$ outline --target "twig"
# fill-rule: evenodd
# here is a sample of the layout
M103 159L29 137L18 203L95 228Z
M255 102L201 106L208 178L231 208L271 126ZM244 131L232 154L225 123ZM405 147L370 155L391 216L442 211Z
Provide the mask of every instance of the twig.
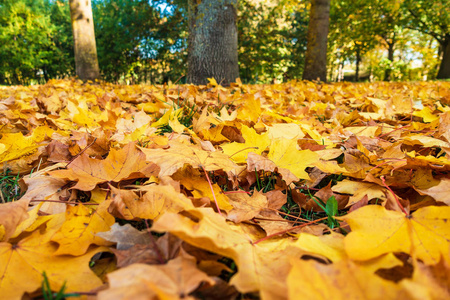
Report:
M66 168L78 157L83 153L96 142L97 138L94 138L93 142L92 142L88 145L80 152L76 155L69 161L65 167Z
M263 241L275 236L281 235L287 233L292 230L304 227L318 222L328 219L328 217L326 217L312 221L308 223L303 224L281 231L275 233L267 236L252 243L255 244L256 244Z
M45 200L33 199L35 200L30 200L30 202L49 202L56 203L73 204L92 205L99 205L99 203L92 203L74 202L70 202L58 200Z

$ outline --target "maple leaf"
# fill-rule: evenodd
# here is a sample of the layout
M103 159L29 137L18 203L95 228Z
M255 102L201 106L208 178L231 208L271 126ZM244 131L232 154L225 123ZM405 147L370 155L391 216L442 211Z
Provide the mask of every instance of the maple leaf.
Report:
M439 262L441 256L450 261L450 226L447 225L450 218L450 207L441 207L431 206L420 209L410 215L406 215L396 211L390 211L381 206L371 205L360 208L345 216L337 218L347 222L353 231L345 237L345 249L350 258L357 260L368 260L389 252L404 252L423 261L427 264L434 264Z
M244 125L243 125L241 129L242 135L245 140L245 143L238 143L234 142L229 144L222 144L221 147L223 149L224 153L231 157L232 160L237 163L245 163L247 156L249 152L254 152L260 155L269 146L270 142L269 136L267 133L261 135L257 134L255 130Z
M253 191L252 197L245 193L239 193L229 194L230 202L233 208L227 215L228 219L236 223L252 219L259 214L261 210L268 207L268 202L266 197L261 193L257 191Z
M109 246L110 243L95 235L97 232L108 231L110 227L115 221L114 217L110 215L107 211L109 205L106 201L99 205L98 209L93 212L90 211L90 209L83 205L71 206L68 207L66 213L66 219L61 228L52 236L51 240L59 244L59 246L54 255L63 255L65 254L77 256L85 254L91 244L95 244L99 246Z
M49 175L58 178L65 178L70 180L77 181L76 185L72 188L87 191L93 190L97 184L108 182L117 182L122 180L138 178L142 177L156 175L158 167L145 161L145 155L135 147L134 143L130 143L123 148L119 150L112 149L107 158L103 160L93 159L86 154L82 154L74 160L69 165L67 170L58 170L49 172Z
M44 144L45 139L51 136L54 131L48 127L44 126L35 128L31 135L24 137L21 132L17 133L12 133L4 134L0 140L0 163L20 158L20 157L28 155L37 151L38 147Z
M185 196L175 191L172 186L151 185L141 189L141 190L146 192L142 197L138 196L135 192L127 190L121 190L110 186L113 200L109 209L112 214L116 216L127 220L142 219L156 219L165 213L170 212L179 212L185 209L193 208L192 202Z
M364 182L358 182L346 179L339 182L331 188L333 192L336 192L344 194L348 194L353 195L349 199L347 207L352 205L363 199L364 196L367 196L368 200L375 199L377 198L382 200L386 200L386 189L374 183Z
M241 227L232 226L210 209L204 208L199 208L194 210L188 210L190 217L169 213L165 214L153 224L152 230L158 232L170 232L192 245L216 253L232 258L237 263L238 271L231 279L230 283L243 293L260 291L263 299L282 299L286 297L286 284L285 279L290 268L290 259L306 254L315 255L302 250L289 240L268 241L257 245L253 245L250 236L242 231ZM271 267L274 261L278 262L276 268Z
M44 242L38 230L29 236L21 240L16 244L12 244L5 242L0 242L0 290L4 299L21 299L25 291L30 293L40 288L43 279L42 274L45 270L53 290L59 290L66 282L66 287L65 292L87 292L98 287L102 284L101 280L90 270L89 263L93 255L99 252L109 251L104 247L96 247L89 250L83 255L75 257L54 255L57 247L54 243Z
M0 241L7 241L14 233L18 225L22 222L29 217L27 212L27 208L29 203L29 200L22 199L15 202L0 204Z
M361 268L350 260L345 260L329 265L322 264L311 260L307 261L295 260L287 279L289 291L289 299L298 299L300 296L306 299L337 299L341 300L356 299L409 299L410 294L394 283L383 279Z
M146 156L147 160L157 164L160 168L159 177L168 176L172 175L186 164L190 165L195 168L202 168L207 171L214 171L218 170L231 171L236 169L239 167L231 161L227 155L217 151L214 152L206 151L195 145L188 145L175 141L169 142L169 148L165 149L150 149L139 147Z
M185 253L180 256L170 261L165 265L156 265L134 264L111 273L107 275L110 288L98 294L98 299L162 299L178 299L187 295L196 289L202 282L212 284L215 282L203 272L196 268L196 259Z
M445 178L441 179L437 185L424 189L415 188L420 193L424 195L428 195L432 197L437 201L443 202L444 203L448 205L450 205L450 195L449 191L450 185L450 179Z
M191 168L186 168L185 172L180 171L173 175L173 179L178 181L187 189L192 193L193 197L197 198L201 198L205 197L209 198L209 201L212 202L216 199L218 203L220 209L227 211L231 210L233 207L229 202L229 198L223 193L220 187L216 183L212 184L212 193L211 188L208 182L197 174L195 174Z
M315 153L309 150L297 150L297 140L290 140L282 138L284 139L279 139L272 142L268 156L269 159L275 163L278 168L288 169L291 172L299 179L310 179L307 172L305 171L306 167L311 167L319 160L319 156Z

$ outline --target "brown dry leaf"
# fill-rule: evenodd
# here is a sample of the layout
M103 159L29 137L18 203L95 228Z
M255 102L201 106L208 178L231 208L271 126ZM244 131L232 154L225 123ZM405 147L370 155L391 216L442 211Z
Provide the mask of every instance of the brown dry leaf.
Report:
M103 160L93 159L84 153L70 163L67 170L62 170L52 171L49 173L52 177L68 179L77 182L73 189L77 189L85 191L90 191L94 189L97 184L108 182L118 182L122 180L144 177L149 177L158 173L158 168L153 164L145 161L145 155L135 147L134 143L130 143L123 148L119 150L112 149L107 158Z
M149 244L152 240L149 235L151 233L144 231L140 231L128 224L121 226L117 223L114 223L109 231L96 233L96 237L97 236L107 241L112 242L117 244L116 247L117 250L125 250L132 247L136 244Z
M259 214L261 210L267 208L268 204L267 199L264 194L259 192L255 190L251 196L244 192L240 193L232 193L227 195L230 200L230 204L234 207L231 211L229 211L226 218L236 223L239 223L243 221L249 220Z
M144 244L137 243L125 250L116 250L112 249L112 252L117 256L117 266L120 268L136 263L155 264L163 264L172 259L176 258L179 254L182 244L182 240L168 233L156 240L156 237L151 236L151 232L145 232L146 235L149 241Z
M134 264L108 274L109 287L106 291L101 291L98 295L98 299L106 299L110 300L119 299L182 299L191 298L186 296L192 292L202 283L214 284L214 281L203 272L197 269L195 258L185 253L170 261L165 265L156 265Z

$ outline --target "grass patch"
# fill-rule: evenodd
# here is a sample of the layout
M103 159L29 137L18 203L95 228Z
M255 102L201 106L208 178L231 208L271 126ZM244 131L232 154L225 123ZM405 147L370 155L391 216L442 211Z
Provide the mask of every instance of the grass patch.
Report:
M20 178L20 174L15 175L11 174L11 170L8 169L1 175L0 180L0 194L1 202L3 203L12 202L19 199L23 194L20 187L19 182Z

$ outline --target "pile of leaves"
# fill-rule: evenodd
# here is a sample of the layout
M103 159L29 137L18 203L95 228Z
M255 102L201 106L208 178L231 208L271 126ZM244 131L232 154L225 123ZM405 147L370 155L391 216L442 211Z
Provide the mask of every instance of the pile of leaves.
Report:
M300 299L442 299L450 297L450 159L450 82L411 83L323 84L295 81L278 85L243 85L239 82L225 89L212 80L208 85L123 86L53 80L42 86L0 88L0 159L2 172L0 218L0 299L20 299L23 295L53 297L78 296L106 299L177 299L181 298L220 299Z

